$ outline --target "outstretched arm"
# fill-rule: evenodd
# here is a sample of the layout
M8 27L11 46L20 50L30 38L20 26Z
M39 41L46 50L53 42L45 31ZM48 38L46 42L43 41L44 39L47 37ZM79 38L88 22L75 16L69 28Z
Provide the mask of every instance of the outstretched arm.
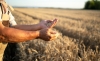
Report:
M22 30L33 31L40 30L41 28L42 27L38 24L33 24L35 25L18 25L12 26L10 27Z
M0 41L3 42L12 42L10 43L17 42L21 42L34 39L38 37L39 37L39 31L29 31L21 30L13 28L11 28L3 26L1 22L0 23L0 36L2 36L2 38L0 38Z
M55 20L44 20L37 24L29 25L19 25L11 26L14 28L24 30L33 31L40 30L44 28L50 28L54 27L57 22L57 19L53 19Z
M0 42L8 42L12 43L19 42L23 42L29 40L35 39L38 38L42 39L46 41L48 41L52 40L56 38L58 34L50 29L51 28L45 28L38 31L30 31L17 29L3 26L2 22L0 22ZM53 25L52 24L52 26L53 26Z

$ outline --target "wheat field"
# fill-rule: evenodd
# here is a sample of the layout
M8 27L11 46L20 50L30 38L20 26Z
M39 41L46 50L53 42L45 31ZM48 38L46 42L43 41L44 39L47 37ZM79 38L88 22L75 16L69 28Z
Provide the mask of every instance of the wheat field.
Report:
M14 61L100 61L100 11L92 10L77 10L65 9L61 9L39 8L15 8L15 12L14 10L13 14L15 18L17 23L20 24L34 24L38 23L42 20L52 20L56 18L58 19L58 23L57 24L54 28L54 30L58 31L60 35L59 36L58 38L52 41L47 42L40 39L37 39L26 42L20 43L17 44L17 50L15 58L16 60Z

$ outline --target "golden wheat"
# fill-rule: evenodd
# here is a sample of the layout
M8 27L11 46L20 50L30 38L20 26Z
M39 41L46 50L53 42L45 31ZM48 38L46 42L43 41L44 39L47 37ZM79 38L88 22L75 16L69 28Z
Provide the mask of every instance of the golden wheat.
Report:
M46 20L50 19L51 20L55 18L57 18L59 20L55 28L60 34L60 35L56 40L48 42L46 42L40 39L36 39L28 42L19 43L17 47L18 53L16 56L21 58L18 60L23 61L100 61L100 24L99 26L100 20L100 11L84 10L73 10L57 9L53 9L35 8L15 8L15 12L13 12L13 16L14 15L16 20L18 24L33 24L37 23L42 20Z

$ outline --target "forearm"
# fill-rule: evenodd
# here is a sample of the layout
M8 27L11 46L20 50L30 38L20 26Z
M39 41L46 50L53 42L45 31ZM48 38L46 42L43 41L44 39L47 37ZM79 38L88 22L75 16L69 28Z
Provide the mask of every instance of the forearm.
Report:
M12 43L19 42L24 42L25 41L34 39L38 37L39 35L39 31L26 31L12 28L5 27L5 29L4 27L1 31L1 35L3 36L3 40L1 37L2 41L0 42L8 42Z
M39 24L35 24L33 25L19 25L11 26L14 28L23 30L32 31L40 30L41 28Z

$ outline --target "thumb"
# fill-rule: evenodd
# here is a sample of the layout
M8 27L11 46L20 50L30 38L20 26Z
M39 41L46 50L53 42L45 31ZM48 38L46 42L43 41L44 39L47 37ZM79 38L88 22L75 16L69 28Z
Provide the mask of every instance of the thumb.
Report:
M53 36L58 36L60 34L58 32L54 31L50 32L50 35Z

